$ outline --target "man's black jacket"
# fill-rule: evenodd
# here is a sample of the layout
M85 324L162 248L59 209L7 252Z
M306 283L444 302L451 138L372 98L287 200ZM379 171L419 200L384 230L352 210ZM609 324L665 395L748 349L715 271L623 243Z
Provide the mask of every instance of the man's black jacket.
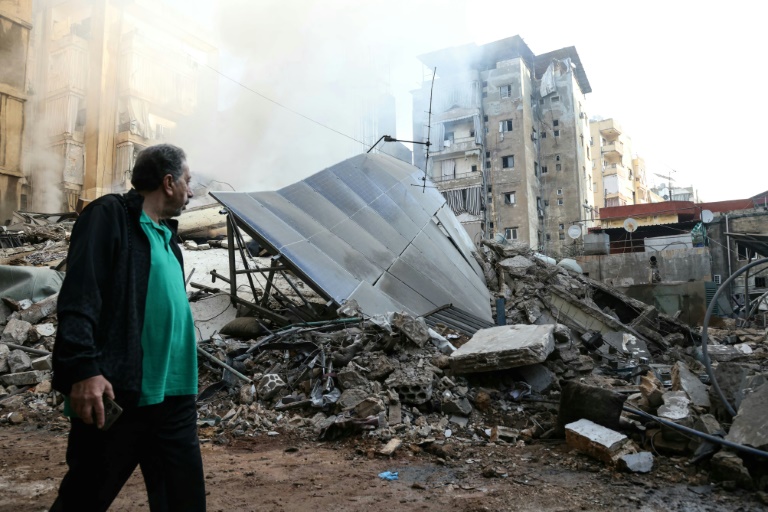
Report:
M75 224L72 232L67 262L67 271L58 299L58 328L53 354L53 388L68 396L74 383L98 375L103 375L112 385L116 395L116 401L125 407L135 406L140 398L142 377L142 353L141 337L151 261L150 244L139 223L144 197L133 190L124 195L113 194L101 197L87 206ZM178 223L174 220L161 221L172 230L174 242L178 240L176 233ZM172 249L183 268L182 254L176 243L172 243Z

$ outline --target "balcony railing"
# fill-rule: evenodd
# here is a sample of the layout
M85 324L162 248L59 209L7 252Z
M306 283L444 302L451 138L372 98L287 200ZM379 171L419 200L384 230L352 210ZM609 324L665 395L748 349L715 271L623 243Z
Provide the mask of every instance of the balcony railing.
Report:
M622 157L624 150L623 143L620 141L615 141L610 143L603 146L601 151L603 155L610 157Z
M437 183L449 181L462 179L466 179L476 177L480 178L482 174L478 171L471 171L471 172L449 175L441 176L443 175L434 176L430 177L432 182Z

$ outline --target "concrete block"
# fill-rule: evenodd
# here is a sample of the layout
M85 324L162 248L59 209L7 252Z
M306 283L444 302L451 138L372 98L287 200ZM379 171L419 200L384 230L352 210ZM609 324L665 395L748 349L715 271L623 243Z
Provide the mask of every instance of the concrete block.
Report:
M396 425L402 423L402 405L398 402L390 402L388 410L388 423L391 425Z
M624 447L628 440L627 436L613 430L604 427L586 419L582 419L565 425L566 442L569 446L580 452L607 463L611 463Z
M639 452L641 453L628 454L624 455L619 458L619 467L627 471L635 473L649 473L653 467L653 455L649 452Z
M24 372L14 373L3 375L5 376L0 377L6 386L19 386L34 385L39 383L46 379L46 373L41 371L28 371Z
M52 389L52 384L50 380L43 380L42 382L38 383L35 387L35 392L39 394L46 394L51 393Z
M754 447L763 450L768 449L768 383L764 383L759 387L746 394L734 419L726 439L733 442Z
M381 381L387 378L395 369L394 365L390 362L387 356L382 355L371 359L368 365L369 370L368 377L370 380Z
M430 339L429 329L425 321L422 317L415 318L409 315L402 313L394 313L392 323L396 327L411 341L419 347L423 347L426 342Z
M402 402L412 404L419 405L427 402L432 397L433 383L433 373L429 371L424 371L414 374L407 374L401 371L397 371L390 375L386 382L389 387L396 389Z
M47 355L38 358L31 361L31 368L35 370L46 371L52 371L52 355Z
M717 365L715 372L715 377L721 390L732 407L737 411L739 410L744 394L743 390L747 387L747 381L749 372L747 368L737 363L731 362L724 362ZM710 387L709 394L713 412L719 417L728 417L727 412L716 391L713 387Z
M275 397L280 392L288 388L283 380L276 374L265 374L260 380L257 386L258 397L263 400L269 400Z
M469 373L504 369L540 363L546 360L547 356L554 350L554 325L509 325L479 330L470 340L451 355L451 368L456 373Z
M464 397L453 397L453 398L443 401L442 406L442 412L446 414L457 414L465 416L469 416L472 411L472 407L468 399Z
M695 406L709 409L711 405L709 397L708 387L702 383L700 379L690 371L684 362L678 361L672 368L671 372L672 380L672 390L677 391L684 391Z
M28 354L21 350L12 350L7 359L9 368L12 373L23 372L29 370L31 367L31 360Z
M29 339L29 332L32 326L29 322L15 318L11 318L7 323L2 334L1 340L7 342L22 345Z
M44 318L54 313L56 310L58 298L58 292L33 304L19 312L19 319L33 324L36 324Z

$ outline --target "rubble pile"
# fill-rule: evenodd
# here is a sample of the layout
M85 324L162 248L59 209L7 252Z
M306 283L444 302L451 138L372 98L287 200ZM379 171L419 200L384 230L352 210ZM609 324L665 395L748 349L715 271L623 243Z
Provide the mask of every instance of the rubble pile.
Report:
M524 245L485 242L479 261L495 299L493 313L507 324L468 333L397 312L365 318L352 300L341 307L336 319L277 326L262 317L243 316L249 309L241 307L237 321L250 317L258 327L248 336L228 336L225 323L199 344L200 388L198 404L201 438L219 443L252 436L292 434L330 442L354 435L366 441L372 455L389 456L400 450L425 451L447 462L464 446L493 444L519 446L542 439L564 438L569 447L620 471L652 472L657 456L685 457L709 470L712 478L748 489L768 489L768 465L762 457L671 428L670 423L758 450L768 449L768 342L765 329L709 329L708 351L720 389L738 414L731 416L706 374L699 331L605 285L539 257ZM56 325L52 297L33 304L5 300L1 307L0 378L0 422L21 422L32 411L39 418L54 418L62 399L50 389L50 356L31 354L29 349L50 352ZM196 299L205 298L205 291L193 294Z

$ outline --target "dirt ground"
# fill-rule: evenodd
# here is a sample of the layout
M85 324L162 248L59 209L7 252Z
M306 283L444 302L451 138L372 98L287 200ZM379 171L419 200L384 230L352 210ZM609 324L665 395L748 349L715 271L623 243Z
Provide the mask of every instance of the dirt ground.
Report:
M286 434L236 439L226 446L203 442L209 511L377 510L424 510L467 511L678 510L682 511L765 510L764 496L739 490L729 491L708 482L705 472L686 464L684 459L659 458L652 473L645 475L618 473L605 468L603 464L574 453L563 443L541 443L523 446L475 446L454 442L454 449L438 454L419 452L417 447L402 446L391 459L373 455L373 442L359 438L333 443L312 442ZM29 425L0 427L0 511L43 511L53 501L59 481L65 472L66 430L52 431ZM110 510L121 511L148 510L141 477L137 470ZM377 476L384 471L398 471L399 481L384 481Z

